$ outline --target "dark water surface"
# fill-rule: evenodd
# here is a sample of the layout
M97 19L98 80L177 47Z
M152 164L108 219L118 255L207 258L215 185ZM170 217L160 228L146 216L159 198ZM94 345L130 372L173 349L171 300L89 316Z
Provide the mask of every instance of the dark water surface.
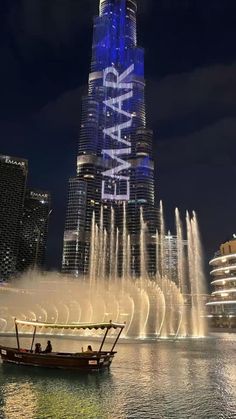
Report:
M118 347L118 353L108 373L79 376L75 373L51 370L42 370L34 368L0 364L0 419L40 419L45 418L66 419L82 418L111 419L136 418L140 419L151 418L159 419L170 418L177 419L194 418L199 419L236 418L236 335L222 334L205 340L183 341L164 341L152 343L121 343ZM78 343L81 347L81 342L53 340L54 349L68 349L78 351Z

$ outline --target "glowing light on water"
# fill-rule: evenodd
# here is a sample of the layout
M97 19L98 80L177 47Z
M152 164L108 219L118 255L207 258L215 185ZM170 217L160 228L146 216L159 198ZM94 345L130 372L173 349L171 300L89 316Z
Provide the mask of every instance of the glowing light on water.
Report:
M173 264L173 256L170 249L166 243L172 236L166 236L163 206L161 202L160 207L160 229L153 238L156 245L156 274L150 277L148 273L148 258L146 238L148 233L142 210L140 212L140 278L131 278L131 242L126 223L126 206L123 207L123 221L122 232L115 228L114 212L111 208L111 223L110 236L105 228L102 209L100 215L99 226L95 223L95 214L92 221L90 266L88 278L72 279L55 273L42 275L33 271L25 274L23 279L4 289L0 294L0 331L14 331L13 317L43 320L54 319L55 323L60 322L68 323L79 322L100 322L112 320L119 322L126 321L125 336L136 338L174 338L190 336L195 337L204 336L205 326L203 312L204 277L203 272L201 246L197 220L195 212L192 216L186 213L186 227L182 224L178 208L175 212L176 228L176 276L172 277L168 274L173 271L166 264L166 251L170 252L167 262ZM122 242L122 261L120 257L119 246ZM184 245L184 230L187 234L187 241ZM120 265L121 278L118 274Z

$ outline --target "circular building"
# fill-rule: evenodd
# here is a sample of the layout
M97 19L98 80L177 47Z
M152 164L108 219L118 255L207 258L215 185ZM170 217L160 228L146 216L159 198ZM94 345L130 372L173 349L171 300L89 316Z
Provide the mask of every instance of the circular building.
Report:
M209 302L207 303L208 309L208 317L212 326L219 327L236 327L236 237L234 234L234 238L222 244L219 251L215 255L213 259L209 263L211 267L211 285L213 289Z

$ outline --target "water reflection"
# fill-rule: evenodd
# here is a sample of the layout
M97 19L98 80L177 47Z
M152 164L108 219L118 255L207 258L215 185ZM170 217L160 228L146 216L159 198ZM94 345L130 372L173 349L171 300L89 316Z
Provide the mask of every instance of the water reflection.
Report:
M49 418L61 419L74 418L93 418L108 417L101 412L109 412L109 406L102 394L104 388L108 389L111 385L112 381L112 375L108 372L99 375L85 374L79 376L72 372L67 372L52 370L51 371L28 368L22 368L12 365L1 365L1 377L6 384L3 384L4 391L2 395L3 407L0 411L0 417L15 419L28 418L42 419Z
M2 412L3 411L4 418L9 419L16 418L14 419L31 418L35 417L37 409L37 395L31 382L23 382L19 383L14 381L6 384L4 387L3 395L4 401Z
M143 343L121 343L118 348L118 354L110 371L104 374L86 375L78 376L72 372L52 371L4 365L0 366L0 418L29 419L53 418L58 419L80 418L113 419L138 418L183 419L188 418L199 419L236 418L236 373L235 354L236 340L232 335L229 339L213 339L190 341ZM78 342L70 341L71 350L77 347Z

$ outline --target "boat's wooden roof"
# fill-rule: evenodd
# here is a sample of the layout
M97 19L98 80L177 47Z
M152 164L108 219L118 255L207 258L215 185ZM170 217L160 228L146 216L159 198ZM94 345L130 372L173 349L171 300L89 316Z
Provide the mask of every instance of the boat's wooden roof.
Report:
M119 328L122 329L126 326L124 325L126 324L114 323L111 321L108 323L73 323L69 324L53 323L44 322L32 321L21 320L15 319L15 323L21 325L50 328L59 329L91 329L115 329Z

